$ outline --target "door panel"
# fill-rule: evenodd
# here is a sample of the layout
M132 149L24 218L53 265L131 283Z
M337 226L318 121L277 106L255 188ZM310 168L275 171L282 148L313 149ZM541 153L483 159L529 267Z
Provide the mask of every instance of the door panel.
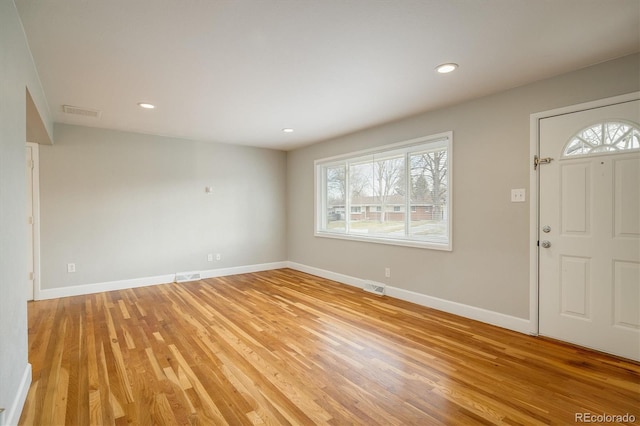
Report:
M576 164L561 164L561 202L562 232L577 235L581 234L586 235L589 231L590 205L590 178L591 172L589 163L581 163Z
M586 258L566 256L561 256L561 272L560 285L562 305L561 312L564 315L574 316L585 319L589 319L589 308L590 304L589 295L590 285L589 281L590 273L590 259Z
M615 326L628 327L632 329L640 329L640 305L637 300L640 300L640 263L634 262L626 262L616 261L614 265L614 283L615 301L614 308Z
M572 137L582 130L603 122L618 122L638 125L640 121L640 101L633 101L540 120L540 158L552 157L554 161L540 166L539 240L549 242L539 249L539 334L640 361L640 150L634 149L620 151L596 145L599 135L606 135L606 126L597 127L586 137L579 153L563 154ZM549 232L542 231L546 226Z
M615 234L617 238L622 237L636 238L640 237L640 203L638 197L633 195L638 192L638 184L640 181L640 159L635 159L631 158L614 161L614 170L615 180L614 182Z

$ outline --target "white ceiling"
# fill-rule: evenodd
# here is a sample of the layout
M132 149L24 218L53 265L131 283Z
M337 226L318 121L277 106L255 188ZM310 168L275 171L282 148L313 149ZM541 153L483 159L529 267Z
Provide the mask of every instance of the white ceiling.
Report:
M284 149L290 149L523 84L629 54L640 50L640 2L636 0L61 0L14 0L20 13L54 121L199 140ZM62 113L62 104L101 110L100 119ZM453 61L461 65L453 74L439 75L433 71L437 64ZM136 103L149 101L158 107L154 110L142 110ZM296 130L289 135L280 130L286 126Z

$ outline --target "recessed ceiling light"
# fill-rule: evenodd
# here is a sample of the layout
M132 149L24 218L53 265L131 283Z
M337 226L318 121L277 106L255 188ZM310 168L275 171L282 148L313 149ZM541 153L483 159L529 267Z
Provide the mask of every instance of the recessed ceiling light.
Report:
M291 133L295 130L291 128L283 128L282 131L286 133Z
M155 105L148 103L140 102L142 103L138 103L139 106L146 109L154 109L155 107Z
M458 64L452 63L446 63L437 66L436 69L437 72L442 74L449 73L453 71L458 68Z

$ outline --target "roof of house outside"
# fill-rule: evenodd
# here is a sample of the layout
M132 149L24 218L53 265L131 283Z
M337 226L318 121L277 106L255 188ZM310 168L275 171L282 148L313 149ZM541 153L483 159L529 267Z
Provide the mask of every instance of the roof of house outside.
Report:
M350 205L353 206L380 206L381 204L379 197L373 196L356 196L352 197ZM400 195L392 195L387 197L386 205L395 205L404 206L406 202L405 197ZM411 206L431 206L434 204L429 197L421 197L424 199L418 200L412 200L410 203ZM337 204L333 203L331 207L344 207L344 204Z

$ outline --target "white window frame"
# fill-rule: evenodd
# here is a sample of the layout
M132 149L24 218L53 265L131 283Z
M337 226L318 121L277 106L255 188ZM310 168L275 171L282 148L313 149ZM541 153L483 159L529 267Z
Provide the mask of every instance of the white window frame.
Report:
M314 236L319 237L341 239L394 245L448 251L453 251L453 135L452 131L441 133L392 144L331 157L314 160L314 185L315 189L314 228ZM325 167L345 164L347 177L349 173L347 162L366 155L381 154L402 151L406 153L410 153L423 150L431 145L438 146L445 146L447 151L447 234L447 243L440 243L429 241L411 235L399 236L370 235L349 233L349 220L345 220L345 229L341 231L330 231L325 229L327 211L326 206L326 183L324 173ZM406 221L410 221L411 214L410 197L407 195L405 205ZM350 211L350 196L345 201L345 211ZM405 167L407 175L405 181L410 183L409 172L409 167Z

